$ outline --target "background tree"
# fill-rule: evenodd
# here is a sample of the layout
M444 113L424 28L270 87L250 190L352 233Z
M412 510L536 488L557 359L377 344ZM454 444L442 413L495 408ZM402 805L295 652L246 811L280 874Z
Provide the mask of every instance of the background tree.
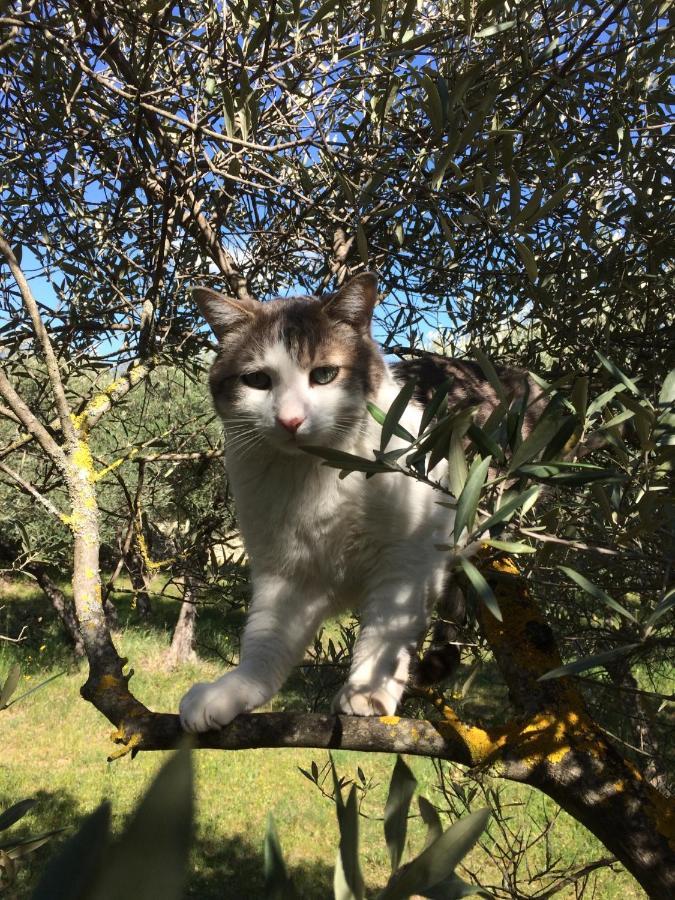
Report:
M480 604L478 654L492 651L508 686L521 740L535 719L544 742L563 721L567 762L583 768L591 792L580 800L574 780L557 779L547 743L531 769L507 749L520 745L509 730L466 731L446 708L442 745L430 731L426 751L474 765L499 758L506 774L537 784L594 829L655 897L670 894L673 875L665 861L670 823L665 795L669 765L662 735L670 698L659 689L669 665L673 512L667 479L671 463L673 379L665 379L673 337L669 301L672 187L667 50L672 34L670 3L491 2L463 3L273 3L91 4L58 1L7 5L0 16L3 84L2 302L2 479L30 499L12 527L36 533L22 551L73 559L75 605L92 671L85 693L121 728L122 739L147 748L172 742L176 722L150 720L141 704L129 696L101 608L98 545L117 533L131 507L106 504L107 491L138 493L138 456L166 443L161 423L142 417L124 442L107 423L134 391L146 403L176 369L189 379L201 377L210 341L198 331L185 288L198 281L261 297L330 289L361 267L377 269L384 298L377 315L377 333L389 351L412 357L426 346L523 365L545 377L563 396L560 416L519 459L529 480L555 488L539 505L511 522L521 542L537 550L527 565L530 593L519 608L496 590L510 637L506 641ZM581 470L532 471L532 463L587 430L600 430L612 445L595 481ZM631 710L615 739L644 772L641 787L586 712L602 717L610 697L630 698ZM556 664L550 626L566 659L590 656L598 675L572 687L565 681L536 682ZM500 447L496 432L473 432L469 464ZM258 717L221 735L220 745L240 745ZM371 746L367 725L345 725L344 741ZM624 783L623 794L595 803L587 797L608 783ZM482 502L494 511L505 495L483 484ZM612 817L626 826L615 843L602 824ZM329 741L315 721L302 740ZM183 423L172 421L171 434L187 434L189 413ZM120 690L96 692L105 674ZM527 648L539 661L522 671ZM467 475L456 456L459 488ZM146 507L147 471L139 498Z

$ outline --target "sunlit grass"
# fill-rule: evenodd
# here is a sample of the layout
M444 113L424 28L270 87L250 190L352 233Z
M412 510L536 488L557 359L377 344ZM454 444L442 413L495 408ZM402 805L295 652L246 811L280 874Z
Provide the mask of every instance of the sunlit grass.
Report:
M11 582L0 588L0 633L15 635L26 625L26 640L18 645L0 644L0 678L18 660L24 672L18 694L61 670L64 675L0 714L3 742L0 770L0 809L23 797L38 797L38 806L19 824L27 835L64 825L73 826L104 799L112 800L114 828L120 828L165 757L164 753L143 754L109 763L111 726L78 694L87 670L72 661L50 609L29 583ZM301 898L322 900L332 896L332 872L338 840L333 804L305 779L299 767L309 770L314 759L323 768L328 758L324 751L271 749L232 752L202 751L195 754L197 823L188 896L193 898L262 897L262 844L268 812L274 814L283 849ZM223 669L217 653L229 657L237 645L223 636L223 630L239 629L244 618L238 610L225 617L217 607L208 607L201 615L199 637L202 661L171 673L165 669L163 659L177 614L176 599L157 600L151 625L140 623L126 596L119 596L121 630L115 639L120 654L128 657L135 671L130 687L152 710L175 711L182 693L196 680L210 679ZM385 883L390 868L380 820L394 758L379 754L361 754L338 751L334 755L339 774L358 781L357 766L376 784L363 802L361 825L361 858L366 882L372 891ZM564 861L587 861L607 853L577 822L562 814L553 829L553 851ZM505 785L503 795L512 828L518 817L541 823L555 807L551 801L517 785ZM630 877L619 869L599 875L595 897L628 899L642 896ZM443 808L431 760L408 758L422 793ZM54 852L57 839L30 858L11 896L24 897L46 859ZM306 706L308 693L302 672L292 680L289 690L273 701L270 708ZM485 883L500 883L487 840L487 852L476 850L469 863ZM409 844L418 852L425 836L419 818L410 821ZM488 677L478 686L477 705L485 706L491 697ZM320 705L323 695L320 689L312 695ZM343 678L343 673L329 672L327 678ZM543 845L531 854L543 858ZM338 635L335 624L325 634ZM472 807L483 805L477 796Z

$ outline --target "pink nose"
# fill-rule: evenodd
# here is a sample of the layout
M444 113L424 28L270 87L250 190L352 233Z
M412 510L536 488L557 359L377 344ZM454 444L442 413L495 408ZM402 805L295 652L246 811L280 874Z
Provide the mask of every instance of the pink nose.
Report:
M277 423L292 434L296 433L301 424L305 421L304 417L297 416L292 418L285 418L277 417Z

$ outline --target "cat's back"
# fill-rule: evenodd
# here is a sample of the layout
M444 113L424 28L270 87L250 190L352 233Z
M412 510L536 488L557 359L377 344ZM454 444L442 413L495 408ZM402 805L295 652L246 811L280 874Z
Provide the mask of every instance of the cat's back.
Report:
M389 366L394 377L400 386L413 379L416 383L414 401L423 406L429 403L440 386L449 381L447 396L449 409L476 408L475 420L482 425L499 403L499 397L480 365L472 360L451 358L432 353L424 353L413 359L399 361ZM525 418L525 428L531 428L546 407L546 397L527 371L516 368L497 366L496 372L507 396L511 399L527 398L527 408Z

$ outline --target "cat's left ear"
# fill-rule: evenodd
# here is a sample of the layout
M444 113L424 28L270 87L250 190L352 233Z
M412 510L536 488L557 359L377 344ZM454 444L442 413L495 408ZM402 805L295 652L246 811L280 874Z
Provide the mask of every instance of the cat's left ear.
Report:
M325 312L333 319L347 323L359 330L367 330L370 324L374 307L377 301L377 277L372 271L357 275L340 288L336 293L328 297L323 303Z
M260 307L259 301L251 299L243 299L229 297L207 287L195 287L192 291L193 296L202 314L219 340L229 331L247 320L255 317Z

